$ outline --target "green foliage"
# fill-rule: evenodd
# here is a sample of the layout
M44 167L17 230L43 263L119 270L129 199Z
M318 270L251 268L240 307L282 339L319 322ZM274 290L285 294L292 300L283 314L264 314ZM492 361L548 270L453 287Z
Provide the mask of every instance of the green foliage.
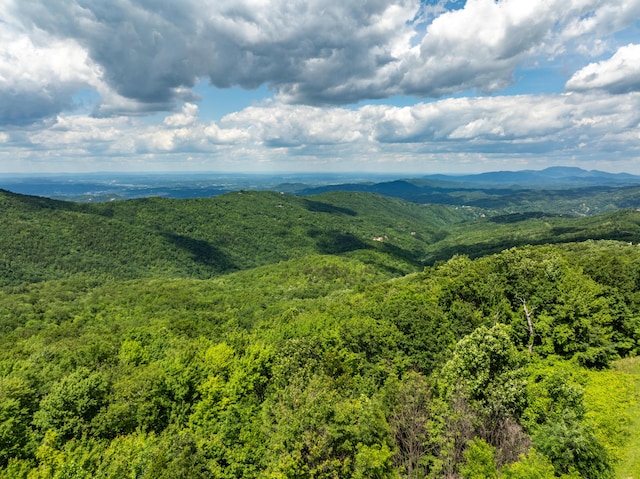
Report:
M0 378L0 465L5 465L12 458L19 458L24 456L30 441L30 427L31 417L37 408L34 399L35 391L33 386L25 378L18 375L12 375Z
M523 416L523 422L531 434L533 443L538 451L546 456L554 466L555 473L564 474L579 473L581 477L588 478L613 477L612 458L585 414L587 410L584 399L585 371L574 363L552 359L531 365L528 392L531 401Z
M632 399L627 410L623 412L619 405L612 405L604 411L604 415L608 414L610 407L614 412L613 416L615 425L622 414L626 414L628 418L623 431L626 439L621 441L620 435L615 434L603 444L608 445L614 445L617 457L621 459L616 465L616 477L640 477L640 443L636 439L640 433L640 361L637 356L632 358L626 358L614 364L616 371L626 375L626 386L631 388L633 392ZM599 415L596 410L594 421L596 426L601 423L603 417ZM622 396L623 402L628 399ZM603 418L608 422L608 417ZM621 397L617 395L613 397Z
M533 442L538 450L550 459L556 471L566 475L575 471L579 473L582 478L599 479L613 478L613 469L610 463L610 459L603 445L599 442L591 429L572 415L566 414L554 422L548 422L538 428L533 436Z
M41 429L47 431L55 431L56 435L62 440L92 435L93 431L92 422L106 402L106 398L109 391L109 385L104 375L98 372L92 372L86 368L79 368L53 385L50 392L42 399L39 409L34 416L34 422Z
M473 439L470 443L464 455L465 459L465 464L462 468L461 472L464 479L497 479L498 475L494 449L482 439Z
M529 379L527 385L527 394L530 399L527 409L523 412L523 424L530 430L534 430L541 424L558 422L565 416L571 416L581 420L586 412L584 404L584 372L574 364L564 361L560 361L555 358L551 358L546 361L532 363L529 368Z
M489 329L483 326L478 328L459 342L453 352L453 356L445 365L442 373L445 391L448 396L459 394L480 404L494 415L512 415L518 418L526 406L526 398L523 394L526 384L526 375L523 367L525 358L521 352L517 350L511 339L509 328L499 323Z
M613 460L624 457L632 434L623 425L634 416L634 393L622 372L606 370L611 361L639 350L640 330L640 249L613 241L511 248L488 257L470 258L499 246L506 237L540 227L540 243L555 228L561 240L594 232L603 236L634 225L633 211L577 223L565 218L526 217L523 221L491 223L489 218L472 225L465 240L452 258L416 273L422 257L451 248L470 212L414 205L369 194L334 193L307 199L269 193L245 193L185 202L155 199L97 205L79 205L1 194L7 226L0 237L4 286L0 293L0 477L204 478L311 477L506 477L610 477Z
M587 371L584 389L584 398L585 420L594 426L594 432L599 441L605 448L609 457L616 461L622 460L624 446L631 438L630 424L632 420L630 413L636 400L635 377L631 374L614 369L603 371Z
M269 450L274 453L275 462L268 465L268 471L275 476L298 477L393 477L388 425L376 400L364 396L347 397L327 378L315 376L305 385L298 383L287 386L268 404L266 412L269 426Z
M531 449L526 455L522 455L519 461L512 464L502 470L501 478L508 479L553 479L557 477L553 466L548 458L534 449ZM574 473L572 476L566 475L562 475L563 478L570 479L570 477L581 477Z

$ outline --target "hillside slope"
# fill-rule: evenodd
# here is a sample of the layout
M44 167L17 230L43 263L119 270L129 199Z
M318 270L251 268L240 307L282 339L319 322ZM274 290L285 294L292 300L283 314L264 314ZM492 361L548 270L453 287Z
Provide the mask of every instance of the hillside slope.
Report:
M314 255L202 280L163 277L98 283L84 276L0 289L0 478L188 478L335 477L347 478L476 477L468 471L485 470L485 477L554 478L612 479L616 458L606 451L630 451L627 425L606 419L610 410L624 418L629 394L609 395L606 402L594 400L598 384L611 384L612 377L600 372L611 360L640 351L639 248L624 242L588 242L577 244L515 248L475 260L459 256L424 271L386 282L386 272L367 262L337 255ZM526 306L532 314L534 335L527 330Z
M631 209L582 219L535 212L488 216L476 209L418 205L369 193L337 192L306 198L266 192L239 192L209 199L177 200L154 198L92 205L1 193L0 279L0 478L190 478L339 477L350 478L473 477L613 479L616 465L629 471L636 411L630 406L634 391L624 389L602 401L600 391L625 379L606 369L619 359L640 354L640 212Z
M3 229L0 239L0 285L58 279L81 273L104 279L128 279L165 276L202 279L312 254L371 255L399 274L420 270L423 266L459 254L477 257L517 245L555 243L593 239L613 239L632 242L640 242L640 212L627 210L586 218L574 218L537 213L528 213L486 217L478 209L432 205L419 205L370 193L354 192L335 192L309 197L300 197L269 192L238 192L212 198L180 200L153 198L96 204L72 203L0 192L0 213Z
M378 251L396 259L402 273L421 267L420 257L425 245L435 240L443 227L473 217L474 213L468 210L437 206L425 207L371 194L335 194L310 199L268 192L240 192L207 199L177 200L154 198L91 205L66 202L0 192L0 215L4 229L0 237L0 285L60 278L79 272L101 277L127 279L165 275L180 277L204 278L311 254L348 254L355 251Z

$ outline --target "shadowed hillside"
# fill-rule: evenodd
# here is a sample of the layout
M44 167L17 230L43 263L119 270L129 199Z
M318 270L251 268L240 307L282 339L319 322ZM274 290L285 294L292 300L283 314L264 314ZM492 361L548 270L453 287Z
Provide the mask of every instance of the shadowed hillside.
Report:
M333 254L348 254L358 250L378 251L397 258L404 272L419 268L425 245L437 239L443 227L473 217L472 211L437 206L425 207L369 194L335 194L308 199L268 192L239 192L208 199L178 200L154 198L91 205L65 202L1 192L0 197L3 232L0 238L3 256L0 268L3 284L40 281L82 272L94 275L124 279L165 275L183 277L204 278L314 253Z
M481 217L483 210L435 205L419 205L370 193L354 192L333 192L306 198L269 192L236 192L213 198L183 200L152 198L96 204L80 204L1 192L3 232L0 238L3 256L0 262L1 284L13 284L59 278L78 273L90 274L96 277L126 279L161 276L205 278L315 253L349 255L365 252L384 254L400 273L418 270L426 265L461 253L474 257L497 252L510 246L601 239L615 239L634 242L640 241L639 213L631 210L580 219L537 213Z

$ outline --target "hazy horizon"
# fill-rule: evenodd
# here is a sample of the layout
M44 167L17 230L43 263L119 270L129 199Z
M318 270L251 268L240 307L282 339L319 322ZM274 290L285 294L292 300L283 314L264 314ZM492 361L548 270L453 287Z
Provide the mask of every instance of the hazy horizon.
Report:
M591 169L573 165L555 165L539 168L529 168L471 171L444 172L408 171L300 171L295 170L283 171L252 171L192 170L139 170L135 171L119 170L84 171L54 171L34 172L26 171L6 172L0 171L0 177L27 177L84 176L99 176L120 175L143 176L147 175L168 176L174 175L183 176L208 176L212 175L229 176L340 176L351 177L355 176L406 177L414 175L419 176L429 176L434 175L455 176L478 175L490 173L534 171L539 172L552 169L569 169L573 168L589 172L600 172L610 174L619 174L640 175L629 171L614 171L596 168Z

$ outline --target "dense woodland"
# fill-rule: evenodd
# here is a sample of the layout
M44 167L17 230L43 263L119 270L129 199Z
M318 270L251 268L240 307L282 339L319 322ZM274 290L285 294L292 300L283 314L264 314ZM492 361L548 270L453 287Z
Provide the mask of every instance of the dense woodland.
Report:
M511 212L456 206L415 204L370 193L334 192L305 197L266 192L237 192L206 199L175 200L155 198L95 204L69 203L0 191L0 478L459 478L472 479L623 478L640 476L640 360L640 212L632 208L580 219L558 212Z

